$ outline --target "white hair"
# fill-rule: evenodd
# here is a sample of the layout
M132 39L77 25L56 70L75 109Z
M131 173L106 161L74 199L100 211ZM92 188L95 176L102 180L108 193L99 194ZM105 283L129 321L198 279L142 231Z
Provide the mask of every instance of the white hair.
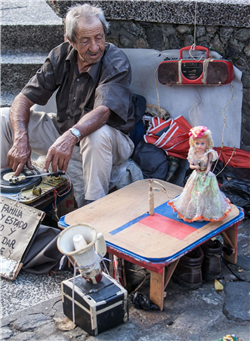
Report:
M66 38L70 40L75 43L76 43L76 32L78 21L81 17L82 18L87 21L85 22L90 22L93 18L97 17L101 22L102 23L105 35L107 34L109 26L109 24L106 20L102 9L98 7L87 4L80 5L80 4L70 8L67 13L65 21L65 32Z

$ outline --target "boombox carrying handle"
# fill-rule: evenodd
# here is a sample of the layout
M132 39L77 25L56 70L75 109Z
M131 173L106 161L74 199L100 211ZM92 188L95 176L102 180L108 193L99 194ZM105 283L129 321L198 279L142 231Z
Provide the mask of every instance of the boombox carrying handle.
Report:
M194 46L194 50L204 50L206 51L206 55L207 55L206 57L208 60L209 56L209 52L208 48L201 46ZM191 48L191 46L187 46L181 49L180 50L180 59L183 59L182 54L183 51L186 50L190 50Z

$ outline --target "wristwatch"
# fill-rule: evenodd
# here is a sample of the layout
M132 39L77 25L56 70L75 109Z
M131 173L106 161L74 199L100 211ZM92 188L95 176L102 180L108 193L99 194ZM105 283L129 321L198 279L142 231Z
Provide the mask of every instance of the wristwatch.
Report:
M73 136L74 135L78 139L76 143L78 143L80 141L81 135L80 131L78 129L74 128L71 128L69 129Z

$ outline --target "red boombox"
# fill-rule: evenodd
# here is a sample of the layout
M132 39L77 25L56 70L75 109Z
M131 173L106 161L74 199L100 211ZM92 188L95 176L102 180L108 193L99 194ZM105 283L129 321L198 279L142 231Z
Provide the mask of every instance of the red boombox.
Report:
M192 46L188 46L180 49L180 60L170 60L161 62L158 67L158 79L160 83L170 85L168 86L175 85L221 85L229 83L234 79L234 73L233 66L232 62L227 60L221 59L217 60L209 57L209 51L207 48L200 46L195 46L194 50L200 50L198 51L206 50L206 58L198 60L195 58L190 57L190 59L182 59L182 52L185 50L190 50Z

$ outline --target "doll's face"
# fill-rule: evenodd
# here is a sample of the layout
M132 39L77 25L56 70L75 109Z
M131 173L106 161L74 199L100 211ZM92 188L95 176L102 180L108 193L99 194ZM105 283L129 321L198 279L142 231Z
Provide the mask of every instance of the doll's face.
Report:
M207 138L196 138L194 141L194 145L196 150L200 153L202 153L206 151L207 147Z

